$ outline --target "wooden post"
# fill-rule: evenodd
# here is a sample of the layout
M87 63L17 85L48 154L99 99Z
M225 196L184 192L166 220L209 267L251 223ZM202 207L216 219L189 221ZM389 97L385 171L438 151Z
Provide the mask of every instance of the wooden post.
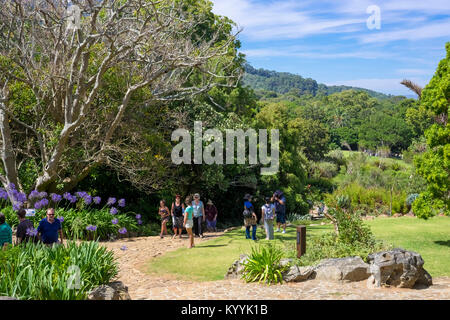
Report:
M297 226L297 257L299 258L306 253L306 226L301 225L303 226Z

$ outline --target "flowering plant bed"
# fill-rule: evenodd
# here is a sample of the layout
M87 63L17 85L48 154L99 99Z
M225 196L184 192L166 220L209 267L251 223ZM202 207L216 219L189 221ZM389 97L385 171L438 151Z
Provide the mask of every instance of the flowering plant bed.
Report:
M5 214L7 222L13 227L18 225L19 221L16 212L22 208L28 208L27 214L27 218L37 227L40 220L46 217L46 210L51 207L55 209L55 217L61 221L64 235L68 239L92 240L96 239L105 240L125 235L129 232L136 232L142 223L141 215L133 212L122 212L126 205L125 199L118 199L110 197L104 201L98 196L92 196L86 192L80 191L73 194L67 192L62 195L54 193L48 194L45 192L31 191L29 195L17 191L14 185L10 185L7 189L0 188L0 199L1 211ZM35 232L35 230L30 230L30 233Z

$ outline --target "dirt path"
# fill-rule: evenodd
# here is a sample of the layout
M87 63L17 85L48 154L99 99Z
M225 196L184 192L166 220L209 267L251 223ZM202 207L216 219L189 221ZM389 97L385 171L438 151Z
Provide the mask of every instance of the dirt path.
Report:
M145 265L151 259L172 250L187 246L187 237L173 240L169 237L162 239L158 237L132 238L102 244L113 251L118 258L120 270L118 278L128 286L131 297L136 300L173 300L177 299L198 300L208 299L215 300L229 299L233 300L244 299L260 299L264 300L283 299L307 299L314 300L337 299L398 299L402 300L415 299L445 299L450 300L450 277L433 278L434 285L427 289L416 290L391 288L371 289L367 288L365 281L350 283L333 283L324 281L314 280L303 282L269 286L257 284L247 284L240 280L228 280L205 282L196 282L177 280L173 277L156 277L145 273ZM204 239L195 239L196 243L207 241L223 234L224 233L207 234Z

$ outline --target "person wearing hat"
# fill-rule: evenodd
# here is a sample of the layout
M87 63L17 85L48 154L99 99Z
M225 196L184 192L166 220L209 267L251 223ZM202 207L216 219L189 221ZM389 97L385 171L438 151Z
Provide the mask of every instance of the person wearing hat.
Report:
M211 199L210 200L209 199L205 208L205 212L206 218L207 227L208 231L212 231L216 232L217 231L216 227L217 221L217 216L218 212L217 209L213 203Z
M205 210L204 205L202 201L200 201L200 196L198 193L194 194L194 202L193 200L192 205L194 212L194 216L193 220L194 224L194 231L195 235L201 237L199 238L203 238L203 236L202 223L206 221Z
M184 204L181 201L181 195L177 194L174 203L172 203L171 212L172 217L173 221L173 230L174 232L173 239L178 235L181 240L181 234L182 234L184 218L183 215L185 208Z
M251 202L252 198L251 195L247 194L244 197L245 202L244 203L244 225L246 229L246 239L258 240L256 239L257 223L257 217L252 203ZM252 227L252 234L250 238L250 235L250 227Z

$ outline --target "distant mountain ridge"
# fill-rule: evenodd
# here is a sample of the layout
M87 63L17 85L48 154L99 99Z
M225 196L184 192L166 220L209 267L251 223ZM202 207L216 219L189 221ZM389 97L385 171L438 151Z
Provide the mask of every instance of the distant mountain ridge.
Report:
M381 99L386 99L394 97L393 95L389 95L363 88L340 85L341 86L328 86L317 82L317 81L310 78L303 78L302 76L286 72L280 72L263 69L257 69L246 63L245 70L245 74L243 78L244 85L248 85L255 90L273 91L279 94L285 94L292 91L299 95L310 94L314 96L321 95L329 95L347 90L354 90L367 92L370 96Z

